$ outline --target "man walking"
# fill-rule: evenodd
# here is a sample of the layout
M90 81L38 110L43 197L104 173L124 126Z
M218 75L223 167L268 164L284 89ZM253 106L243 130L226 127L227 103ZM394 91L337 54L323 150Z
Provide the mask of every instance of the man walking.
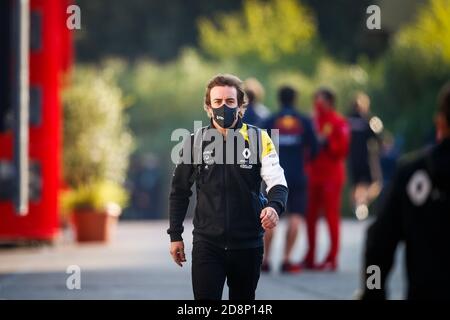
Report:
M280 88L278 94L281 110L276 114L269 118L263 127L269 129L274 129L278 130L279 136L279 142L280 162L285 171L285 175L289 186L289 193L287 205L287 211L289 214L288 228L286 236L286 244L281 272L296 272L300 271L299 264L292 263L290 260L293 247L297 238L302 218L306 213L306 205L307 181L305 171L305 163L316 156L318 149L318 143L312 122L308 117L298 112L295 107L297 99L297 92L291 87L285 86ZM269 271L270 267L268 261L273 234L273 230L268 230L265 235L265 256L262 269L264 271Z
M349 167L351 191L351 202L354 208L354 214L359 220L363 220L369 216L369 204L377 197L381 190L381 171L380 164L381 134L383 126L381 121L378 117L370 115L370 99L365 93L359 92L356 95L352 104L352 110L347 119L351 129L351 139L348 163Z
M280 165L275 147L267 133L255 127L246 124L241 121L246 102L241 80L232 75L216 75L207 85L204 102L204 107L211 120L210 126L201 129L187 139L181 154L182 158L175 169L169 200L170 227L167 231L171 240L170 252L175 262L181 266L186 260L182 236L183 224L191 194L191 186L196 182L197 202L193 223L192 278L194 299L221 299L225 280L229 288L229 299L254 299L263 257L263 242L264 230L275 228L281 214L285 209L288 190L283 170ZM267 200L259 193L262 179L267 186Z
M448 250L450 219L450 82L441 91L436 119L437 145L405 158L400 164L375 221L368 230L364 258L363 282L364 292L362 298L367 299L385 299L387 294L386 281L393 265L395 252L398 244L404 241L406 250L407 288L407 299L450 299L450 255ZM369 267L373 270L378 270L379 285L371 281L372 276Z

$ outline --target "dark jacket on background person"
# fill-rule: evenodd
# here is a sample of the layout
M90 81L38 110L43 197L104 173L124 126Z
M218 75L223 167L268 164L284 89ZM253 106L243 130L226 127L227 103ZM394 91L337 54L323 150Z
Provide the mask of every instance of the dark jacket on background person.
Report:
M235 142L235 158L233 164L217 164L209 162L211 154L205 148L209 141L201 142L202 163L198 165L186 163L179 163L174 172L169 200L169 214L170 226L168 232L172 241L182 241L183 223L191 194L191 188L194 182L191 178L195 170L199 171L195 176L197 199L193 223L194 227L193 233L195 241L206 241L225 249L255 248L263 246L263 240L264 230L261 225L260 214L262 209L267 206L273 207L280 216L285 209L288 191L286 181L274 146L268 134L261 130L257 129L260 139L249 140L249 128L256 128L243 123L240 118L235 129L239 132L238 139L242 139L246 147L257 152L259 156L255 164L251 164L245 157L242 152L236 152L236 146L240 144ZM261 180L266 182L268 195L266 202L260 191ZM225 163L227 139L223 139L223 158ZM192 149L195 142L195 135L191 135L190 143ZM210 125L206 129L215 128Z
M437 145L400 164L395 177L386 195L385 201L375 221L368 230L364 260L366 280L371 274L366 274L367 267L373 265L379 266L381 273L381 289L367 289L365 280L363 299L386 298L386 279L392 267L396 247L400 242L404 242L406 246L407 290L407 299L450 299L450 253L449 249L450 237L450 139L446 139Z
M283 106L283 108L264 122L263 129L279 129L279 141L280 163L284 170L287 181L289 186L304 186L306 182L305 162L313 159L318 154L319 148L319 143L311 119L295 110L293 106Z
M348 161L351 180L353 184L357 184L361 182L371 183L376 178L372 176L370 165L370 157L368 145L368 142L372 139L380 143L380 137L374 132L369 123L369 118L363 116L355 111L351 113L347 118L351 131L350 148Z

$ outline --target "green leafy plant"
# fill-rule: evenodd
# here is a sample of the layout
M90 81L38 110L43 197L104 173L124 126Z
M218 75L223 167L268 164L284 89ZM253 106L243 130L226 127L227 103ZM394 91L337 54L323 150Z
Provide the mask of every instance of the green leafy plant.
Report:
M246 63L252 63L256 60L265 64L275 64L282 61L298 63L303 60L305 66L314 62L310 59L316 55L316 40L317 30L314 15L308 7L294 0L277 0L271 1L249 0L243 2L242 11L218 15L212 19L202 18L198 20L200 47L211 56L220 59L236 58Z
M80 186L78 188L66 191L63 193L62 202L62 209L64 213L69 213L74 210L77 211L94 211L116 215L120 214L120 209L126 205L128 201L128 194L122 186L110 181L103 181Z
M405 148L409 151L421 147L428 136L432 133L433 123L433 115L436 109L436 97L440 88L450 78L450 0L429 0L422 5L415 18L407 25L400 29L394 38L391 46L379 64L379 77L371 77L370 92L374 107L378 113L386 122L386 126L397 134L401 134L405 139Z
M128 119L124 110L126 105L122 92L116 82L116 69L109 66L98 68L83 66L77 66L69 87L64 93L63 97L64 105L64 137L63 162L64 178L70 190L62 195L62 204L63 210L93 209L103 211L105 207L112 203L122 206L126 205L127 194L122 185L125 179L130 154L133 149L133 139L128 127Z

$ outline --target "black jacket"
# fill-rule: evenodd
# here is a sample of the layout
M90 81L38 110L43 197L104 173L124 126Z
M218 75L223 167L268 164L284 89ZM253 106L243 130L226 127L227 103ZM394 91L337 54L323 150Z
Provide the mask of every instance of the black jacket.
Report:
M386 298L386 279L392 266L395 250L399 242L404 242L406 246L406 261L409 299L450 299L450 166L450 138L436 146L417 155L413 159L408 159L401 164L387 194L384 204L376 220L370 227L367 234L364 269L364 275L369 265L378 265L381 272L381 290L365 288L363 298ZM364 278L364 288L366 279L370 274Z
M278 156L271 140L266 132L243 123L239 120L234 131L235 138L231 139L230 129L225 140L211 125L206 127L207 131L220 135L216 142L218 147L223 147L223 154L212 152L207 145L211 143L208 138L197 134L192 134L185 144L183 150L189 152L190 157L181 158L174 171L169 199L169 212L170 226L167 231L172 241L182 241L183 224L190 198L192 184L196 182L197 203L194 216L193 225L194 242L201 240L210 242L226 249L255 248L263 245L263 239L264 231L261 225L260 212L266 206L272 206L279 215L284 211L287 199L288 190L283 171L279 164ZM267 185L268 197L267 201L260 192L262 178ZM196 140L199 135L203 137L199 149L199 153L195 151ZM193 164L198 153L201 164ZM232 153L230 150L234 150L234 157L230 157ZM228 164L225 162L229 155ZM256 156L249 157L249 153ZM214 162L213 156L217 157Z

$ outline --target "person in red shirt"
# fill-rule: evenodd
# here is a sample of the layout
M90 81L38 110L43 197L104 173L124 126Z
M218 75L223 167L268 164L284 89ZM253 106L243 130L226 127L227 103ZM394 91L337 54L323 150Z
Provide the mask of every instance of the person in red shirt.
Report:
M349 151L350 135L350 129L346 119L335 110L335 95L330 89L322 88L317 91L314 96L314 106L315 112L314 119L321 146L318 156L312 162L309 168L309 183L307 217L307 224L309 248L301 267L307 269L314 269L335 271L337 267L337 259L339 247L340 213L342 189L345 181L345 159ZM317 221L320 213L324 214L329 228L330 240L330 250L324 261L318 265L315 261L316 233Z

